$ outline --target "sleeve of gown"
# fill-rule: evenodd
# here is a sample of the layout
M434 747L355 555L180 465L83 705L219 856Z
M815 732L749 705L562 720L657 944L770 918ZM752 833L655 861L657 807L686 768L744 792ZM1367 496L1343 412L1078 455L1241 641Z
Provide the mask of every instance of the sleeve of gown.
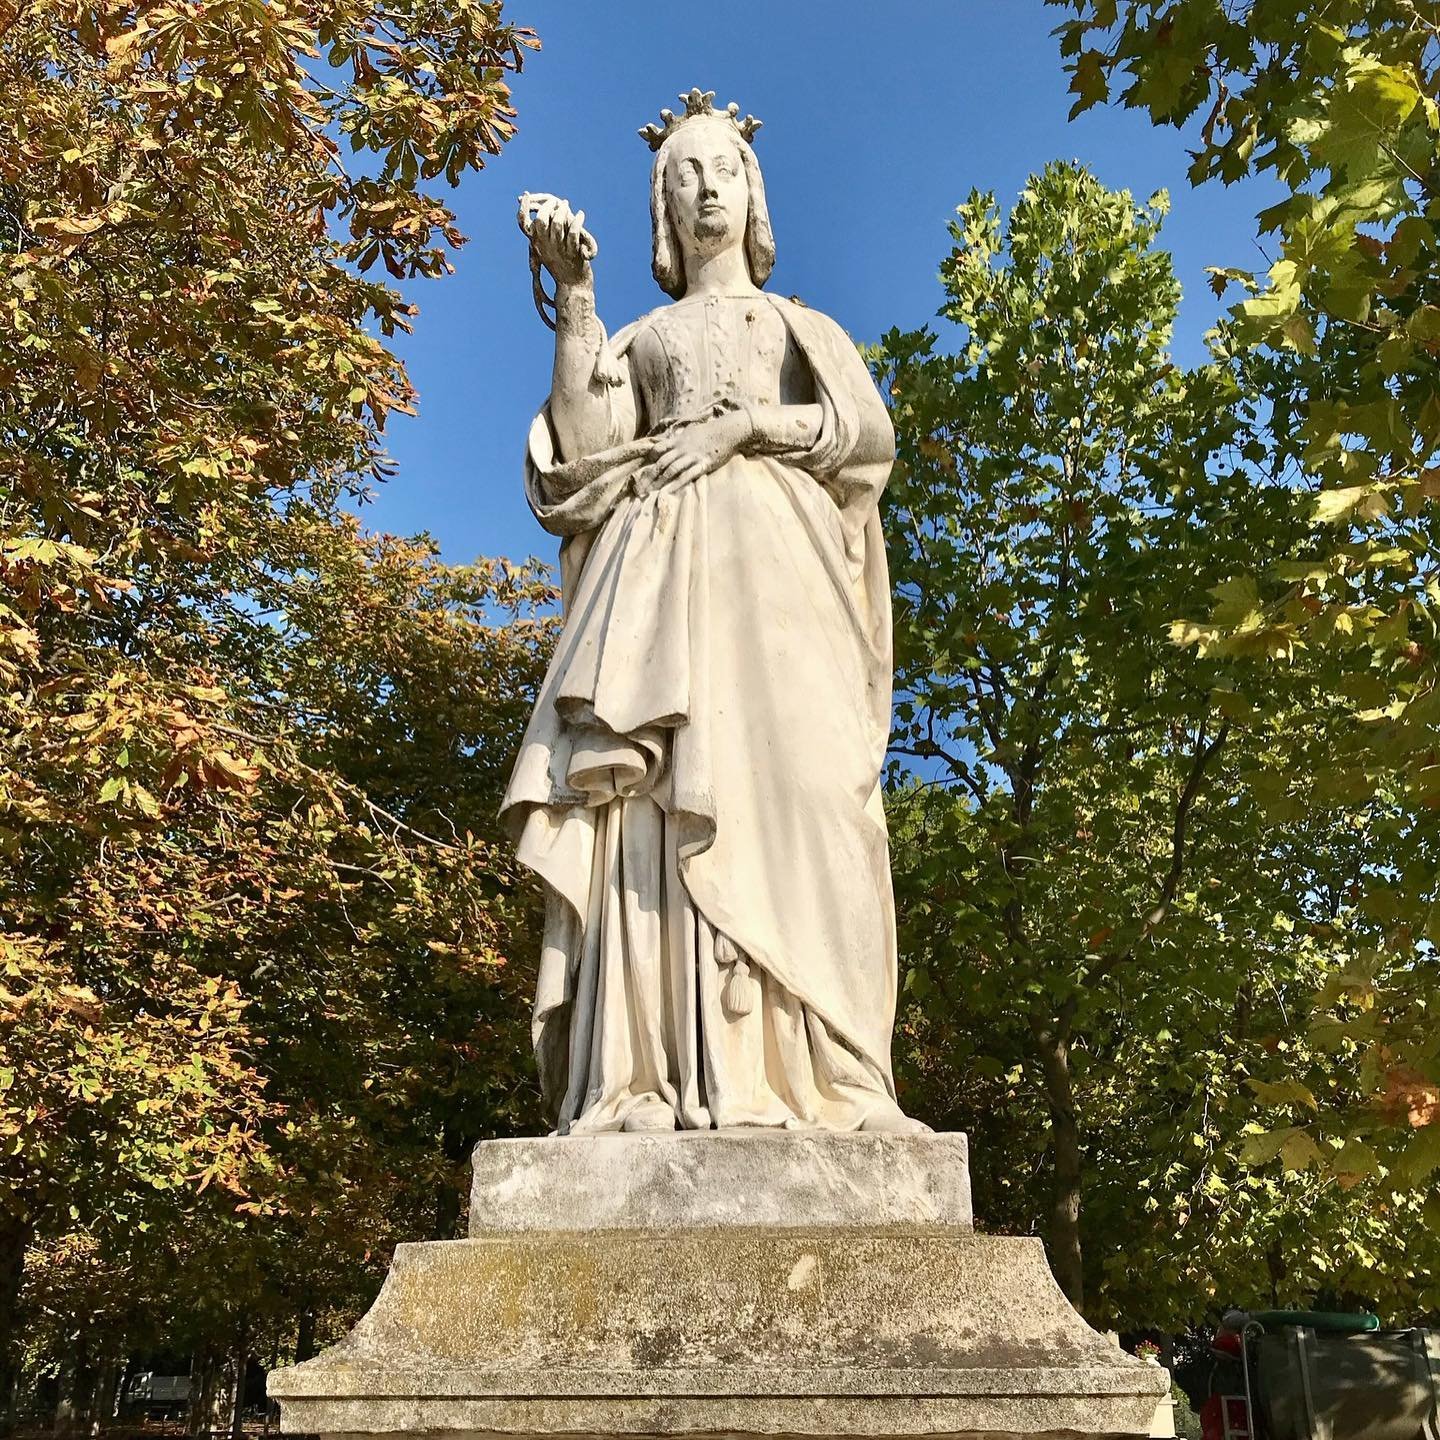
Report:
M552 502L565 498L566 488L575 489L570 480L576 467L636 438L638 434L639 407L632 349L628 346L616 361L622 378L619 385L601 385L598 399L603 401L605 412L604 440L590 455L565 459L561 455L552 413L552 399L548 397L532 423L527 457L536 469L544 498Z
M895 437L888 411L854 343L838 324L816 311L802 310L787 315L809 361L822 414L820 433L811 449L785 458L810 472L826 487L852 529L863 525L889 478L895 455Z
M631 477L653 445L639 434L641 415L637 378L630 343L636 327L629 327L611 341L622 377L619 385L603 387L608 419L605 446L592 454L567 461L561 459L548 399L533 421L529 433L525 466L525 492L532 511L545 529L562 537L574 536L596 528L609 513Z

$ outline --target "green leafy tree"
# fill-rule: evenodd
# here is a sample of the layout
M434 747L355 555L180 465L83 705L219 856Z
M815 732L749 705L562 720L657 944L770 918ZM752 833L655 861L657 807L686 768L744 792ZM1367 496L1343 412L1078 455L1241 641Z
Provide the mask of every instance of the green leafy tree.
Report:
M1217 1284L1256 1295L1256 1239L1274 1237L1286 1288L1365 1266L1361 1255L1299 1235L1305 1217L1239 1163L1260 1097L1247 1083L1277 1049L1310 1051L1288 1021L1297 1001L1349 953L1319 908L1356 854L1348 825L1275 810L1294 714L1318 703L1304 674L1285 675L1262 711L1235 689L1232 660L1174 648L1169 620L1210 602L1245 603L1231 576L1291 543L1289 488L1257 481L1256 405L1233 366L1178 370L1166 349L1179 291L1157 238L1165 197L1140 205L1075 166L1055 164L1030 180L1004 227L989 196L962 205L942 273L945 318L960 327L953 354L929 331L888 334L872 358L898 425L899 463L884 500L896 595L897 711L892 792L911 1074L931 1118L976 1134L977 1204L992 1224L1045 1230L1060 1283L1095 1319L1184 1323L1213 1303ZM1036 1213L1035 1167L1051 1177L1049 1212Z
M1249 372L1270 409L1267 449L1297 492L1303 541L1285 566L1236 568L1232 593L1245 602L1177 627L1176 639L1213 656L1254 657L1247 692L1263 697L1279 664L1307 667L1343 710L1344 725L1296 724L1287 801L1295 805L1343 802L1364 810L1380 844L1354 877L1335 916L1355 937L1351 963L1319 993L1314 1034L1349 1071L1350 1083L1304 1120L1316 1164L1362 1165L1399 1186L1431 1186L1440 1160L1440 1032L1435 951L1437 744L1437 601L1435 496L1440 493L1440 293L1437 288L1440 7L1431 0L1354 0L1321 6L1286 0L1221 6L1205 0L1064 0L1076 16L1059 27L1079 110L1112 97L1199 137L1189 175L1195 184L1269 173L1286 192L1258 221L1279 252L1267 275L1216 271L1217 294L1234 284L1246 293L1214 337L1217 353Z

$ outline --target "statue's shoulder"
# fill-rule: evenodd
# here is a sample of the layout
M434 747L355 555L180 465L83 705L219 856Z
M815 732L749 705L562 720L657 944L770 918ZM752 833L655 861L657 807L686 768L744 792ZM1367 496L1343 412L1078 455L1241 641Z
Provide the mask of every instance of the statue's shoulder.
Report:
M625 326L614 335L612 344L618 353L627 349L643 334L654 326L655 322L669 310L673 301L656 307L640 316Z
M766 297L774 307L789 317L801 316L811 319L820 316L821 312L815 311L799 295L792 295L787 297L766 291Z
M784 297L766 292L770 301L786 320L803 338L840 344L849 348L855 348L855 342L838 322L823 312L810 306L800 297L795 295Z

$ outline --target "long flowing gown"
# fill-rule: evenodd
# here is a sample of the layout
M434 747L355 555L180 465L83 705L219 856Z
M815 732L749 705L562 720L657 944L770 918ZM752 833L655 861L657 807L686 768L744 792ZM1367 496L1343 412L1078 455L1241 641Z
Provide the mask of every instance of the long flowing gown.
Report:
M504 800L522 860L544 880L549 905L533 1027L541 1077L561 1134L643 1128L903 1126L889 1064L897 979L893 903L879 780L889 722L891 663L888 577L875 504L895 454L888 415L853 344L831 320L798 304L764 296L686 298L644 317L612 342L624 383L609 390L610 444L597 455L561 462L546 406L530 430L526 492L540 523L560 535L565 624ZM739 404L818 403L822 420L812 445L787 453L737 457L696 483L658 487L650 460L655 436L669 426Z

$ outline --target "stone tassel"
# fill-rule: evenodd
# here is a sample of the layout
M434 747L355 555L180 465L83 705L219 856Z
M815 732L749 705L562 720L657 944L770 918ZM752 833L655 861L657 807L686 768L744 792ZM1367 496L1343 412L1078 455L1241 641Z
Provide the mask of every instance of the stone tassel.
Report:
M746 957L727 936L718 933L715 940L715 956L718 964L728 972L723 984L721 996L723 1008L731 1017L738 1018L751 1014L759 997L759 981L751 974Z
M596 359L593 373L596 380L607 387L618 387L624 383L625 374L615 353L603 325L596 317L596 323L600 329L600 346Z

